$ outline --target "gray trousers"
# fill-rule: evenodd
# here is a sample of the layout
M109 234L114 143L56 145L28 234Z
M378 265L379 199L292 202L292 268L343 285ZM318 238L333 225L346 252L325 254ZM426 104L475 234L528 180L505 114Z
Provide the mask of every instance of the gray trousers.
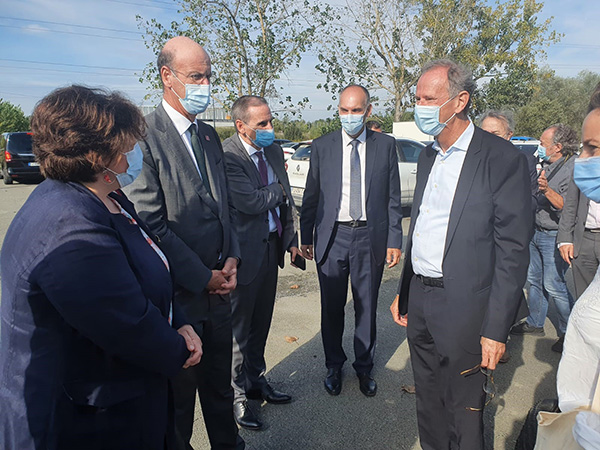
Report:
M595 233L588 231L584 231L582 244L577 257L573 260L571 265L573 274L576 298L579 298L587 288L593 279L600 263L600 233Z
M278 274L277 255L277 238L272 235L267 244L267 248L261 261L246 259L245 264L260 264L260 269L255 279L249 285L240 285L231 293L233 340L233 346L231 376L231 381L234 392L234 403L245 400L247 391L260 389L268 383L265 378L266 364L264 357L265 348L273 313L276 291Z

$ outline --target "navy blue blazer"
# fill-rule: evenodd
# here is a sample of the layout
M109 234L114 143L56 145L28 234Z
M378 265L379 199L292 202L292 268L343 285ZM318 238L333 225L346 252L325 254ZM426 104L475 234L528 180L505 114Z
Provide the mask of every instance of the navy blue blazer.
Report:
M162 261L145 240L137 227L121 214L111 214L99 199L80 184L46 180L36 188L14 219L7 232L0 257L2 285L0 351L0 447L4 450L45 449L164 449L170 420L168 377L177 374L189 356L184 339L175 330L185 322L175 309L172 328L167 321L173 290L172 280ZM113 197L140 223L131 204L124 196L112 193Z
M402 229L401 222L402 216L400 184L395 140L391 136L367 130L365 177L367 225L374 260L380 265L385 262L387 248L402 248ZM326 253L339 212L342 192L342 131L340 129L312 141L310 166L303 198L300 224L302 245L314 245L314 254L316 263L321 263Z
M529 242L533 231L531 208L530 176L526 156L506 140L476 128L464 161L451 208L442 265L444 286L448 302L438 307L446 308L447 326L454 329L465 350L474 353L481 353L480 340L481 335L499 342L506 342L509 330L515 319L525 281L529 259ZM401 314L406 314L408 309L410 281L414 274L411 260L412 238L424 192L437 153L430 144L419 155L417 178L403 270L399 285L399 309Z

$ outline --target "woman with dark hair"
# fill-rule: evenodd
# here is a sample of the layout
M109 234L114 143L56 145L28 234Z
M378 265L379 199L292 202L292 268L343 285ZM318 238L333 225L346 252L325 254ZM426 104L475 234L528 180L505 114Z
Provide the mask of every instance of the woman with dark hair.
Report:
M168 261L120 189L133 181L141 169L142 155L136 142L144 136L145 122L138 108L120 95L80 86L72 86L54 91L38 103L31 120L35 153L46 180L34 190L9 227L0 256L2 295L0 310L0 446L3 450L48 449L164 449L171 445L171 417L168 379L182 368L197 364L202 354L202 343L191 326L187 325L172 300L172 284Z

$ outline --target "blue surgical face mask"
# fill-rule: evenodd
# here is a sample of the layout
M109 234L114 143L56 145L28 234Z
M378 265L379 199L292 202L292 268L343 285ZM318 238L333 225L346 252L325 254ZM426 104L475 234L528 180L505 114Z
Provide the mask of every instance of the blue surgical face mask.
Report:
M546 153L546 148L540 144L538 144L537 151L537 156L541 159L545 161L547 161L549 158Z
M442 107L456 97L453 97L439 106L435 106L415 105L414 115L415 113L415 122L418 128L425 134L432 136L438 136L446 126L451 119L456 115L454 114L442 124L439 120L439 115L441 107Z
M181 104L188 113L192 115L196 115L205 111L210 103L210 84L185 84L176 76L174 71L172 71L174 76L185 88L186 93L185 98L181 98L171 87L171 89L179 99Z
M345 115L340 115L341 125L348 135L352 136L356 136L361 130L364 124L364 114L359 115L353 114L347 114Z
M591 200L597 203L600 203L600 156L596 156L597 157L581 158L581 157L575 160L574 169L574 181L582 193Z
M260 148L265 148L273 144L275 135L274 134L274 128L268 129L254 129L247 127L251 129L255 132L255 139L251 140L253 144Z
M127 157L128 167L125 173L118 173L106 167L106 169L115 175L120 187L123 188L133 183L141 172L143 163L143 155L141 149L137 143L132 150L123 154Z

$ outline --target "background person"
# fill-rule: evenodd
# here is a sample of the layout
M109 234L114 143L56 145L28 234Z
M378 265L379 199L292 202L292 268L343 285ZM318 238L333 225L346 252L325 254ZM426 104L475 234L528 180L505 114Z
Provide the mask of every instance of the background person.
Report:
M321 295L321 330L328 373L324 383L328 394L339 395L342 385L342 367L347 358L342 346L344 323L344 307L346 303L349 276L354 300L355 320L354 348L355 358L353 366L358 376L360 391L367 396L375 396L377 385L371 374L376 342L376 311L379 288L385 261L391 268L400 261L402 241L400 184L394 137L366 130L365 121L372 109L368 92L363 86L351 85L340 91L339 112L342 128L312 141L310 165L303 200L300 220L302 249L303 255L308 259L316 261Z
M231 365L232 337L230 293L236 286L240 251L234 224L235 211L230 201L223 153L219 137L213 128L196 119L196 115L204 111L210 102L211 61L204 49L189 38L179 36L168 41L159 54L157 64L163 86L163 100L156 110L147 116L148 130L146 138L140 144L144 157L143 171L129 192L140 214L161 244L171 263L175 281L175 297L202 338L204 346L204 357L199 365L181 372L174 381L177 432L181 447L191 449L189 442L192 436L197 391L212 449L244 448L243 440L239 436L233 413L233 391L231 385Z
M290 252L292 260L299 254L297 234L294 229L293 201L281 147L273 143L274 133L270 108L264 98L255 96L243 96L234 102L231 113L237 132L223 143L232 202L237 211L237 228L242 258L253 263L243 265L238 271L238 284L236 290L231 293L233 332L232 385L235 393L234 412L237 423L245 428L260 429L263 425L249 407L246 398L261 399L273 404L290 403L291 396L273 389L265 379L266 367L264 353L273 313L277 286L278 265L283 268L286 250Z
M172 301L173 292L169 264L131 204L119 190L135 178L141 166L141 153L135 142L143 137L145 125L141 114L134 105L119 95L79 86L55 90L39 102L31 119L35 153L46 180L35 189L14 219L5 237L0 262L2 285L0 355L0 448L21 450L38 448L81 449L130 448L165 449L173 412L169 407L168 377L199 361L202 353L201 342Z
M417 179L404 265L400 282L400 294L391 307L393 318L398 324L406 326L417 397L417 416L421 446L427 450L454 448L483 449L483 409L485 405L484 383L488 380L479 368L494 370L505 349L505 343L516 314L525 278L532 216L522 212L530 209L529 177L525 156L511 144L474 126L467 116L475 83L469 70L449 60L435 60L424 66L416 88L415 121L423 133L436 136L436 140L421 152L418 163Z
M367 129L372 130L372 131L381 133L382 131L381 125L378 121L374 120L370 120L366 122L366 125Z
M511 333L516 335L531 334L544 335L544 324L547 314L549 298L553 298L558 314L558 340L552 347L552 351L561 352L567 324L573 301L565 281L565 273L568 267L560 255L557 246L557 237L559 221L573 170L574 155L578 148L578 141L576 133L566 125L556 124L547 128L541 135L538 153L544 164L538 180L539 189L535 222L535 232L530 244L530 260L527 278L530 285L527 299L530 313L526 320L512 328Z

